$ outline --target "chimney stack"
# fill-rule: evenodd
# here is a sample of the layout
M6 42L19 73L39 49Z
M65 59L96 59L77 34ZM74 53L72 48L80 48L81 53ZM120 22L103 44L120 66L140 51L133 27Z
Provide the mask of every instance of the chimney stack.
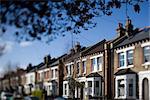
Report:
M75 46L75 52L79 52L81 49L80 43L78 41L77 44Z
M127 19L125 27L126 31L126 35L128 36L132 34L133 30L133 27L131 19Z
M118 24L118 28L116 29L118 37L121 37L125 35L125 28L124 30L123 25L124 24L120 23Z
M48 55L44 57L44 63L46 64L51 60L51 56L49 55Z
M75 51L73 47L70 51L71 54L75 54Z

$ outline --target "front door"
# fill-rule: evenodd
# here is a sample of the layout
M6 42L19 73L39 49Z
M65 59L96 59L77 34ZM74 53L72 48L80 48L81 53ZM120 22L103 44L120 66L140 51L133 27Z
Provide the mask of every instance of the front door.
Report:
M142 89L142 99L145 100L149 100L150 99L149 96L149 83L147 78L145 78L144 80L143 78Z

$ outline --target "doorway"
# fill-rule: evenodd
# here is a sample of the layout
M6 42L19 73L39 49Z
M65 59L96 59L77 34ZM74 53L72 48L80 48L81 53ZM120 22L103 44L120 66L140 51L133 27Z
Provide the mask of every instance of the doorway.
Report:
M142 84L142 99L145 100L149 100L150 99L149 96L149 83L147 78L144 78Z

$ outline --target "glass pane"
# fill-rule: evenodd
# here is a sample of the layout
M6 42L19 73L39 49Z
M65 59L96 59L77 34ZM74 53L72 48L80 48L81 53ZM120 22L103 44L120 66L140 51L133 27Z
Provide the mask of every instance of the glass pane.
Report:
M96 81L96 87L99 87L99 81Z
M132 65L133 63L133 50L129 50L128 52L127 50L127 65Z
M122 79L123 80L118 80L118 96L124 96L124 95L125 91L124 93L125 89L125 85L121 82L125 81Z
M144 46L144 62L150 62L150 46L146 46L145 48Z
M119 53L119 65L120 67L124 66L124 53Z
M129 96L133 96L133 79L130 79L129 82Z
M88 87L92 87L92 81L88 81Z
M100 70L100 68L102 64L102 57L98 57L97 60L97 70Z

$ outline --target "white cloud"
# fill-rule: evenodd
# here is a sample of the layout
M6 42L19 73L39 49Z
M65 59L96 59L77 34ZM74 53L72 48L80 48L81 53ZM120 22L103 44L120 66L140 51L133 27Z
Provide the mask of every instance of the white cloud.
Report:
M25 42L21 42L20 45L22 47L26 47L32 45L32 42L24 41Z

